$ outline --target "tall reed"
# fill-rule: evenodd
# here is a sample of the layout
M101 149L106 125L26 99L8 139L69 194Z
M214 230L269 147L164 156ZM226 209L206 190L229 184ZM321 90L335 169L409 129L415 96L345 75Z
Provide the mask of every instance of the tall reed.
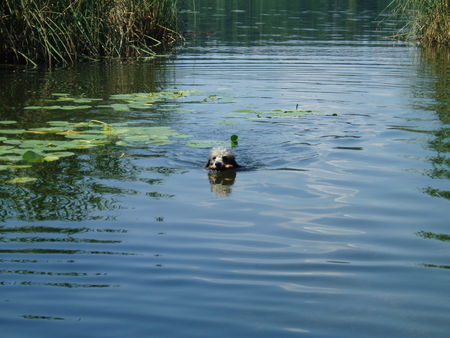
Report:
M34 64L45 63L50 66L54 64L71 64L78 60L88 58L113 57L133 57L154 55L157 48L174 43L179 36L176 32L177 24L176 0L15 0L1 0L0 5L0 62L25 62Z
M394 13L404 19L405 25L401 30L399 35L403 36L409 39L415 39L420 41L425 45L450 45L450 13L449 0L392 0L389 6L393 8Z

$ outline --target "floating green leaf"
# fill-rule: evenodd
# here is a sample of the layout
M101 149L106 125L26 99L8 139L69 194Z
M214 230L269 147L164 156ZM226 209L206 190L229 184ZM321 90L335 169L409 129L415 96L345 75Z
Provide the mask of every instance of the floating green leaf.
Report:
M111 104L109 105L100 105L96 107L101 108L110 108L114 110L115 111L123 112L125 111L129 111L130 109L129 105L127 104Z
M68 121L48 121L50 122L46 122L50 125L56 127L66 127L70 125L70 122Z
M52 93L53 96L60 97L67 97L71 95L67 93L66 93Z
M60 157L53 155L48 155L42 158L44 159L41 159L45 162L49 162L56 161L60 159Z
M21 144L21 141L20 140L10 139L5 139L7 140L3 140L3 143L13 145L17 145Z
M28 106L23 108L23 109L30 110L83 110L92 108L92 106L88 105L54 105L52 106Z
M255 111L251 109L240 109L238 110L234 110L234 112L241 113L254 113Z
M22 160L26 162L32 163L41 162L44 160L45 156L44 156L41 154L31 150L27 150L22 156Z
M18 122L16 121L10 120L6 120L4 121L0 121L0 124L6 125L15 124Z
M238 146L238 135L234 134L230 136L231 146L233 147Z
M6 181L6 183L15 184L20 184L32 182L37 180L37 178L31 177L18 177Z
M0 145L0 154L9 154L14 153L14 147L10 146L8 146Z
M226 143L215 140L190 140L187 144L188 146L196 148L209 148L219 146L226 146Z
M265 111L257 112L256 113L258 117L275 118L296 118L304 116L313 113L313 111L311 110L306 110L295 108L297 109L277 109L269 111Z
M74 101L72 102L77 103L90 103L98 101L100 101L103 99L95 98L76 98L72 100Z
M27 133L36 134L55 134L66 131L62 128L58 127L50 127L48 128L35 128L27 130Z
M0 161L9 162L17 162L22 160L22 156L12 155L6 155L4 156L0 156Z
M53 156L60 158L63 157L69 157L75 155L75 153L66 151L67 152L51 152L50 155Z
M0 129L0 134L21 134L26 132L26 130L22 129Z

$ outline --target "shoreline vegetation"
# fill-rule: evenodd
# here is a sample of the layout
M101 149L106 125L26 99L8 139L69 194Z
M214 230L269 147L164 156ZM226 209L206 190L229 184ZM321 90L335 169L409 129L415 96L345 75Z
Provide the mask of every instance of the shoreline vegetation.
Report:
M394 16L398 17L405 23L398 33L393 37L409 40L414 40L418 41L425 46L450 46L450 0L392 0L388 6L387 9L392 11Z
M49 67L56 65L72 65L76 62L86 60L95 60L103 58L126 58L153 57L179 40L181 36L177 31L177 0L57 0L2 0L0 4L0 63L29 64L35 66L44 64Z

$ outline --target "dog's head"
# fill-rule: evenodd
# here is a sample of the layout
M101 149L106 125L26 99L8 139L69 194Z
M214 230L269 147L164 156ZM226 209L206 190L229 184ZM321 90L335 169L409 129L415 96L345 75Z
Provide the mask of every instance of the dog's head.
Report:
M216 147L211 150L208 162L205 167L214 170L219 170L219 171L227 169L231 169L240 167L236 162L234 153L230 150L224 147Z

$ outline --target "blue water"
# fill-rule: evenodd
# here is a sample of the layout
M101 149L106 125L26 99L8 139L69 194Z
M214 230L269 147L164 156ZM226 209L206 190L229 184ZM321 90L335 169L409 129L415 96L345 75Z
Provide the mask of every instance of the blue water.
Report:
M43 166L37 182L19 185L1 184L0 207L0 324L3 337L363 337L447 337L450 330L450 255L448 132L448 92L444 62L411 44L391 41L373 25L378 8L310 11L309 19L322 18L323 25L312 26L310 39L307 27L295 30L295 24L275 41L273 31L244 44L226 37L232 30L219 25L227 11L198 3L195 14L190 7L183 12L189 25L186 31L212 32L191 34L173 57L152 62L83 66L67 70L19 72L2 71L9 85L2 84L2 119L17 119L24 125L42 125L45 121L63 119L73 120L134 121L166 126L186 135L169 144L87 151ZM107 100L110 94L162 90L166 88L195 89L199 93L151 111L118 112L94 109L77 112L31 112L22 109L61 92ZM245 169L225 177L212 175L204 168L210 147L191 147L189 140L228 144L232 133L240 137L235 156ZM302 13L271 8L265 15L246 15L250 9L237 7L234 14L243 37L253 37L250 27L262 26L267 15L293 20ZM296 109L309 110L298 118L239 112L243 110L266 111ZM352 17L358 29L326 21L329 15ZM212 17L211 27L198 27L207 17Z

